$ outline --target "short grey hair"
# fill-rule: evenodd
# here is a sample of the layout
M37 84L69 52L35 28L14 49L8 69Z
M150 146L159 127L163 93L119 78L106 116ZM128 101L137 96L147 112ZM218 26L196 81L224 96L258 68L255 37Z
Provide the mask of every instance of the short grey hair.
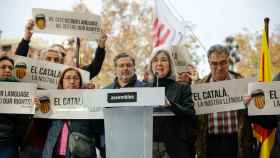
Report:
M216 45L211 46L208 51L207 53L207 57L209 58L211 54L215 52L216 53L223 54L223 53L229 56L229 52L227 48L224 46L220 44L216 44Z

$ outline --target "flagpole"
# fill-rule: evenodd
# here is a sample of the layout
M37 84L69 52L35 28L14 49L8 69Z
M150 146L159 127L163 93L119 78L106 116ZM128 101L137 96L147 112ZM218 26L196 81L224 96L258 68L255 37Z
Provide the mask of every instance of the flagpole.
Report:
M265 26L266 36L267 42L268 48L269 46L269 20L270 20L267 16L264 20Z
M76 65L79 69L80 65L80 39L78 36L76 39Z

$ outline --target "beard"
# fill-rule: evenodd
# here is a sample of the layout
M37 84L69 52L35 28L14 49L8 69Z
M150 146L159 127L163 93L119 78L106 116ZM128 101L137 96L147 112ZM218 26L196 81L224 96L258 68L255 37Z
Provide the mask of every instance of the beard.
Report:
M133 76L134 75L134 71L131 71L133 72L123 73L118 76L119 80L125 81L128 82Z

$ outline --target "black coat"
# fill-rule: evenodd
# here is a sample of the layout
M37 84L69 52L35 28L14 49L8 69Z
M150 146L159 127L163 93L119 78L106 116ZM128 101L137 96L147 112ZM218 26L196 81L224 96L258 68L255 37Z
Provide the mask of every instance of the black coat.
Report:
M171 111L175 116L168 116L154 117L154 131L153 138L155 142L162 142L165 144L168 155L172 158L188 158L193 156L194 150L193 146L195 138L193 133L195 122L195 112L193 106L191 87L189 85L177 84L174 80L165 78L166 79L159 79L159 84L158 82L159 87L165 87L165 91L166 97L171 104L172 105L166 108ZM156 84L155 82L152 84L147 84L147 86L154 86L154 88Z

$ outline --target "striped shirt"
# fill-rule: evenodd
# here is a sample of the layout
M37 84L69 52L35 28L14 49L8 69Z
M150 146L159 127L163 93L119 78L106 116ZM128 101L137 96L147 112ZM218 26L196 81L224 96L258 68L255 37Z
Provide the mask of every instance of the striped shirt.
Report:
M238 116L237 111L228 111L224 112L212 113L208 114L208 134L214 134L212 135L223 134L229 134L234 133L238 131ZM230 79L234 79L234 76L230 74L229 77ZM211 81L213 81L212 78Z

